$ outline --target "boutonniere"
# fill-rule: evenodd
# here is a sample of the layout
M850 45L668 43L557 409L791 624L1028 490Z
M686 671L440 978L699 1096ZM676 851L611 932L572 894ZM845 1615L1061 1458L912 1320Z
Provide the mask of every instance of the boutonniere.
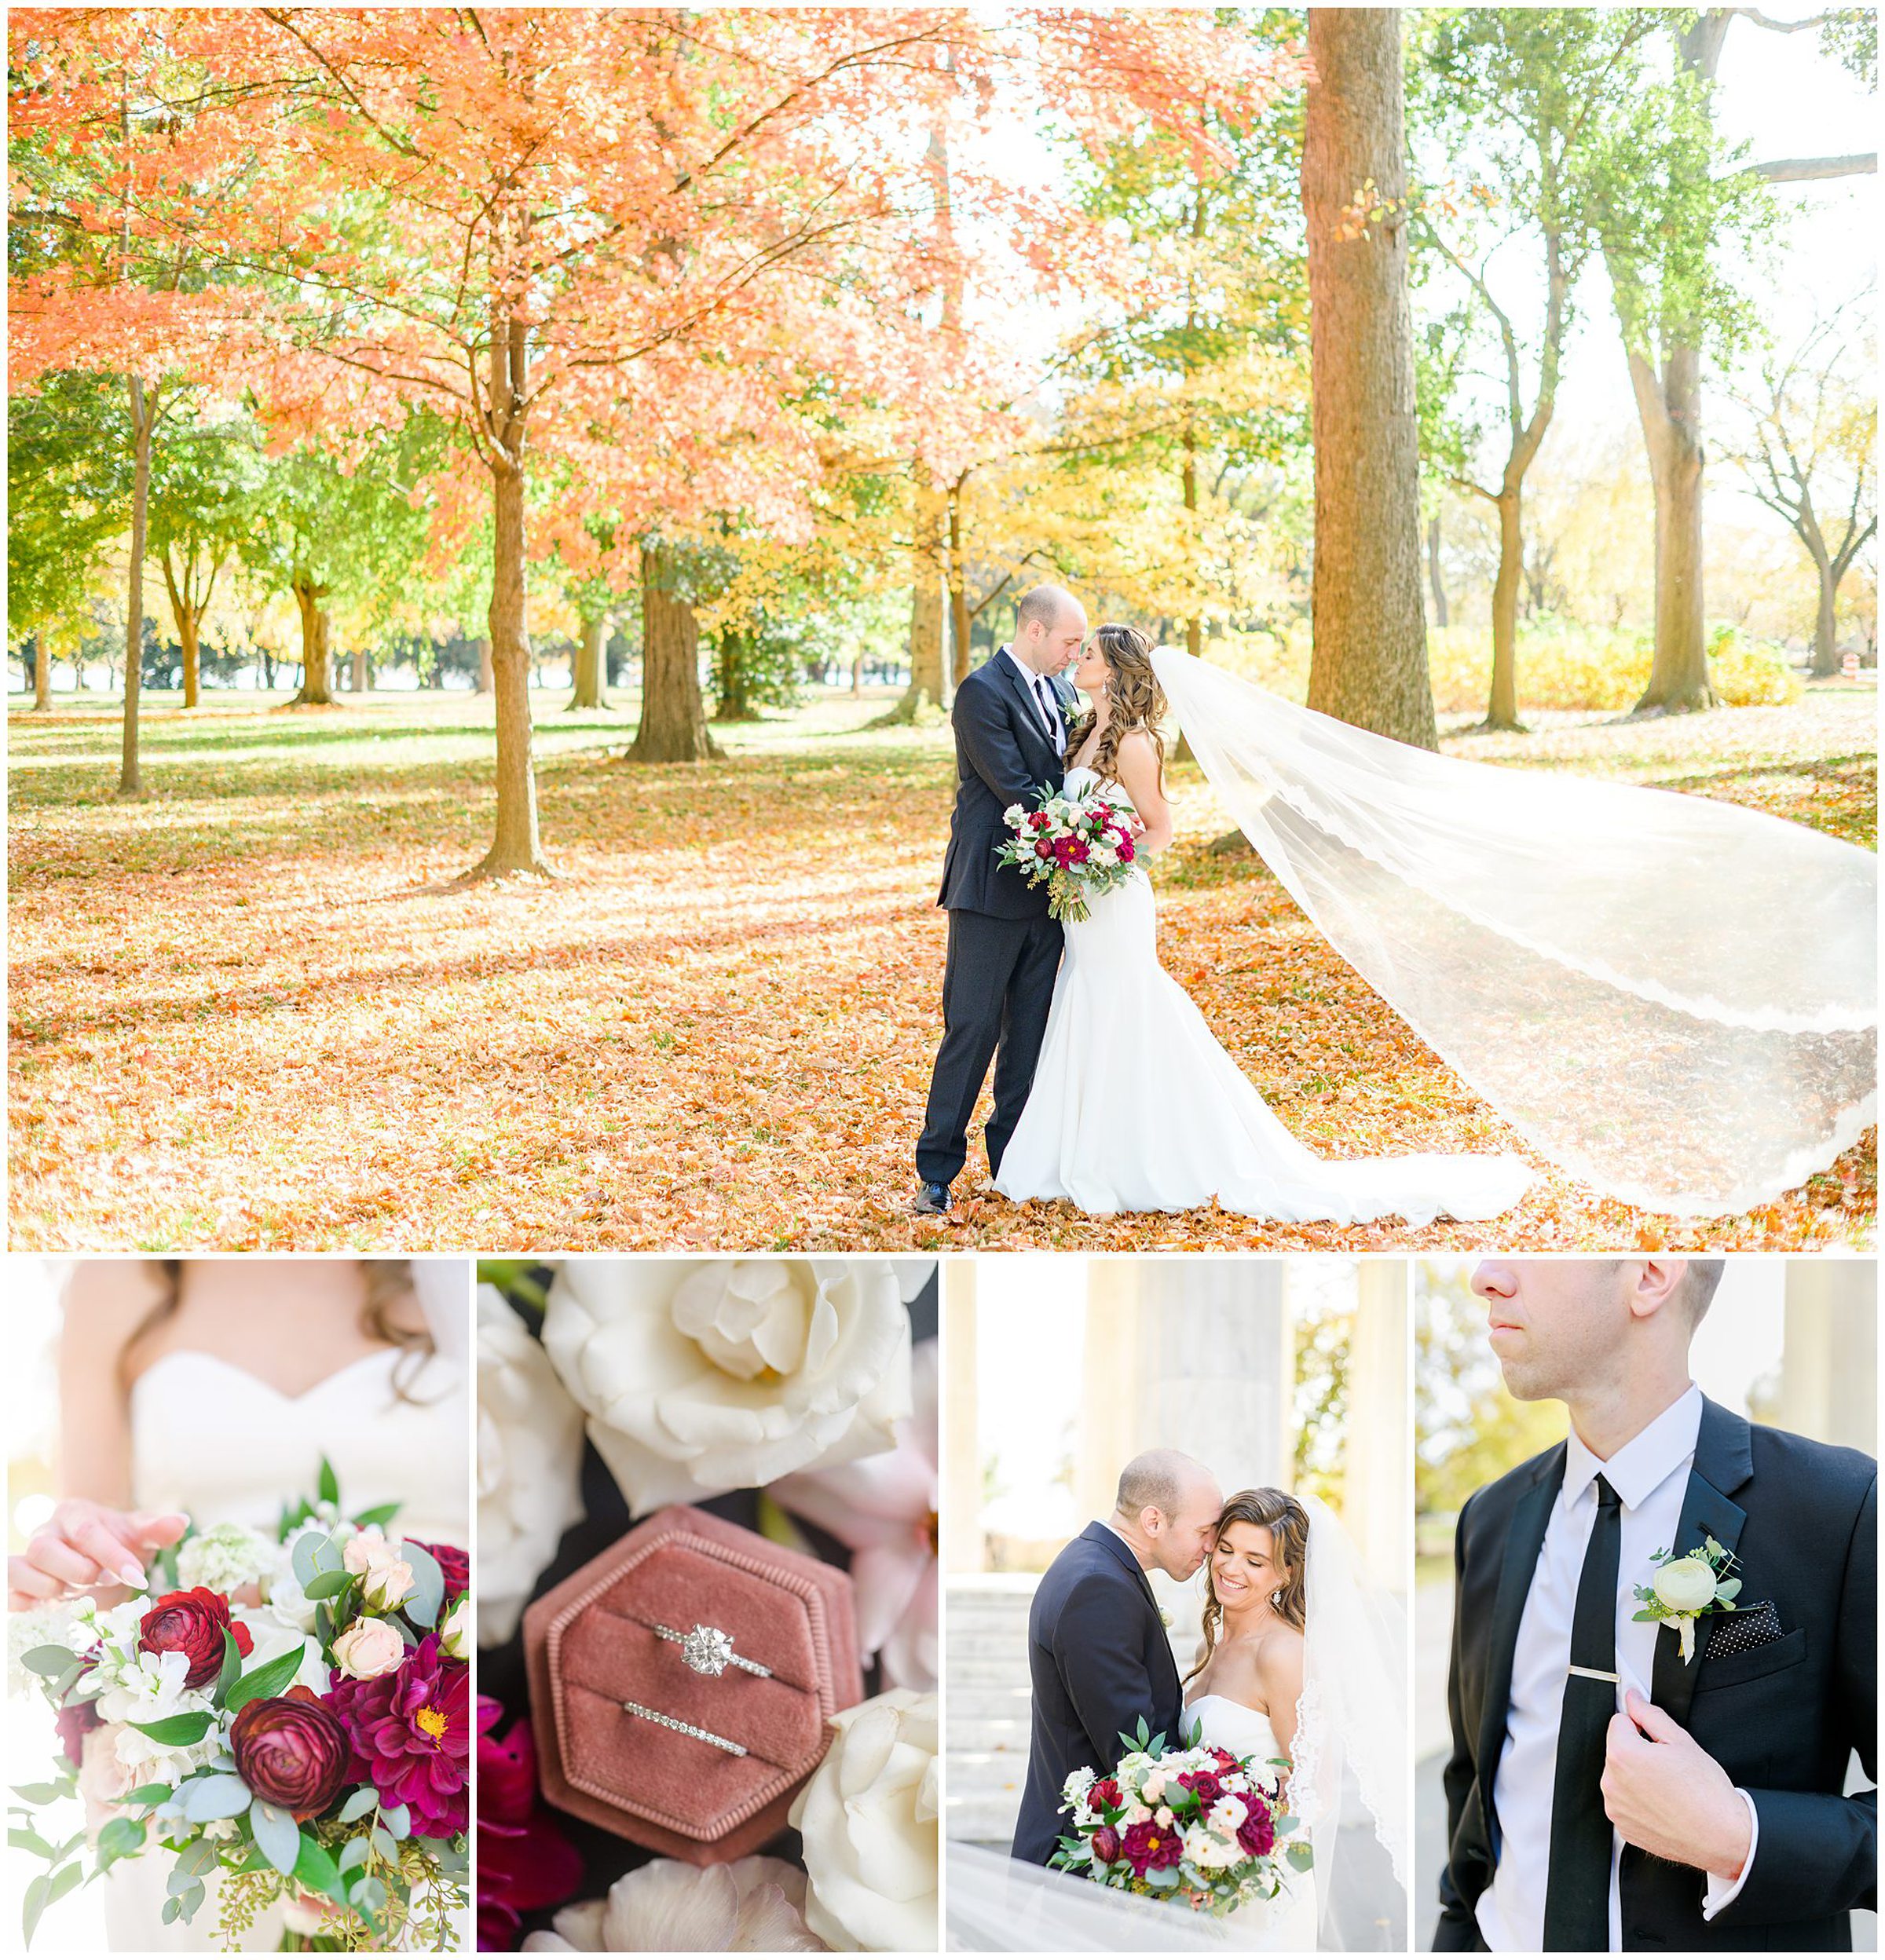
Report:
M1170 1613L1165 1609L1158 1608L1158 1612L1162 1627L1169 1632L1171 1629L1173 1622Z
M1649 1584L1636 1585L1633 1596L1645 1603L1633 1619L1670 1622L1678 1629L1682 1662L1686 1665L1693 1658L1695 1621L1705 1612L1732 1612L1742 1581L1729 1575L1737 1562L1733 1554L1711 1536L1697 1549L1678 1556L1670 1550L1659 1550L1652 1559L1656 1569Z

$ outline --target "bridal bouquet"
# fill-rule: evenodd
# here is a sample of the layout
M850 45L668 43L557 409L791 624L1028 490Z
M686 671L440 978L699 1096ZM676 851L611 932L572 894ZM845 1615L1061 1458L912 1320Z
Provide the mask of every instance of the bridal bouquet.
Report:
M1042 788L1038 804L1030 811L1019 803L1007 808L1003 819L1012 837L996 847L999 862L1017 868L1030 886L1047 885L1051 916L1060 921L1080 923L1088 919L1088 897L1104 894L1124 883L1132 872L1139 824L1133 813L1096 785L1074 796Z
M466 1553L391 1534L397 1505L346 1515L331 1468L323 1462L317 1497L287 1508L273 1534L229 1523L187 1534L154 1560L148 1589L109 1608L83 1597L42 1622L20 1660L54 1706L64 1753L50 1781L17 1787L13 1841L47 1861L24 1899L27 1942L47 1906L125 1858L161 1856L168 1863L163 1922L192 1920L218 1873L218 1931L232 1944L278 1901L302 1946L331 1951L451 1947L467 1897L471 1615ZM77 1794L105 1822L64 1839L37 1828L48 1805Z
M1220 1917L1252 1903L1276 1899L1288 1884L1284 1867L1301 1873L1312 1865L1312 1847L1283 1806L1280 1774L1265 1777L1253 1759L1241 1759L1221 1748L1202 1746L1194 1728L1189 1747L1168 1752L1163 1735L1151 1736L1142 1717L1136 1735L1121 1735L1128 1749L1112 1775L1101 1779L1091 1768L1077 1770L1066 1779L1061 1808L1071 1815L1072 1827L1049 1861L1050 1867L1085 1875L1107 1887L1168 1900ZM1279 1772L1287 1766L1279 1762L1265 1767Z

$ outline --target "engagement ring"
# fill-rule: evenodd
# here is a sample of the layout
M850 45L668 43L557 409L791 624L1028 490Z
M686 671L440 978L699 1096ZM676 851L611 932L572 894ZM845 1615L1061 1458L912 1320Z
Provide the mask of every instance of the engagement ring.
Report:
M770 1678L770 1669L736 1654L731 1636L719 1629L698 1623L689 1632L683 1633L664 1625L656 1625L653 1629L658 1637L680 1646L683 1663L697 1674L719 1677L730 1665L760 1677Z

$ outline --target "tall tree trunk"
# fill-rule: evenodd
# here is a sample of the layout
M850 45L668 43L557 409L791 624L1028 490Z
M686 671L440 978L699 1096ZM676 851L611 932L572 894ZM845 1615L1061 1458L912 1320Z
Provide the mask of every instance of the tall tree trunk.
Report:
M948 509L949 540L949 595L952 653L951 680L952 691L967 678L970 671L972 620L968 599L963 554L961 494L966 473L950 490Z
M925 708L939 708L945 702L943 643L945 612L944 584L939 566L946 533L946 495L920 466L915 498L915 529L912 554L912 592L908 649L910 678L902 697L883 719L886 722L913 721Z
M1495 501L1499 518L1500 550L1492 601L1493 650L1492 671L1485 723L1488 729L1518 732L1522 728L1517 713L1516 682L1516 640L1520 587L1523 573L1522 502L1520 488L1513 483L1503 490Z
M635 762L692 762L718 755L705 720L700 684L697 621L691 605L676 590L678 569L672 550L650 539L641 547L641 576L643 608L642 693L640 723L627 759Z
M1838 675L1842 670L1836 642L1836 595L1840 573L1824 548L1814 554L1817 583L1817 602L1810 671L1814 677L1825 678Z
M722 629L716 649L716 701L715 719L724 722L741 722L751 719L752 709L748 689L747 637L731 627Z
M1310 8L1309 48L1316 75L1306 102L1302 185L1308 240L1315 478L1309 706L1363 727L1423 747L1437 746L1421 585L1418 436L1407 236L1400 223L1371 227L1367 237L1338 238L1342 213L1370 179L1376 200L1398 210L1407 195L1400 16L1389 8Z
M34 634L27 642L32 652L34 705L35 710L47 710L51 707L51 660L45 634Z
M1627 351L1628 366L1649 462L1655 505L1655 638L1651 677L1634 711L1682 711L1717 707L1707 664L1703 601L1703 506L1704 457L1700 427L1700 354L1695 347L1677 346L1666 355L1660 378L1646 353L1632 346Z
M128 382L134 442L134 479L127 597L126 651L120 774L117 793L128 797L141 795L139 715L141 690L141 662L144 621L144 565L148 545L148 502L152 439L158 398L156 388L147 390L142 381L133 376Z
M499 456L492 466L494 532L493 583L487 620L495 709L496 810L494 841L471 874L474 877L549 872L540 850L532 751L532 727L529 690L530 653L526 611L525 481L520 463Z
M1184 459L1181 470L1181 486L1184 510L1195 517L1199 507L1195 441L1193 428L1188 419L1183 437ZM1195 614L1186 619L1187 651L1193 659L1202 658L1202 618ZM1195 565L1188 568L1195 574Z
M474 691L480 695L488 695L494 691L494 673L490 639L488 634L477 638L478 664Z
M289 705L330 705L333 701L329 662L330 619L320 601L329 588L316 582L305 567L295 572L291 585L301 623L302 641L302 683Z
M366 649L361 646L357 646L351 656L351 689L356 694L368 692L370 683L368 657Z
M1429 588L1434 627L1444 630L1449 625L1449 614L1440 558L1441 519L1437 512L1429 519L1426 542Z
M583 618L582 630L574 656L571 711L599 708L606 705L604 689L605 651L610 625L609 616L606 613Z

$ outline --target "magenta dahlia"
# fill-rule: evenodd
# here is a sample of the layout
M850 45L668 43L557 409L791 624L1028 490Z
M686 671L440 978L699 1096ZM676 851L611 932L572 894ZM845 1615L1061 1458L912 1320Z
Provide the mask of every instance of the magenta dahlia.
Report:
M415 1835L444 1838L463 1832L468 1824L467 1783L471 1739L468 1668L441 1655L436 1634L428 1634L393 1673L363 1680L338 1679L325 1699L346 1725L358 1761L357 1774L371 1780L385 1802L407 1805Z

